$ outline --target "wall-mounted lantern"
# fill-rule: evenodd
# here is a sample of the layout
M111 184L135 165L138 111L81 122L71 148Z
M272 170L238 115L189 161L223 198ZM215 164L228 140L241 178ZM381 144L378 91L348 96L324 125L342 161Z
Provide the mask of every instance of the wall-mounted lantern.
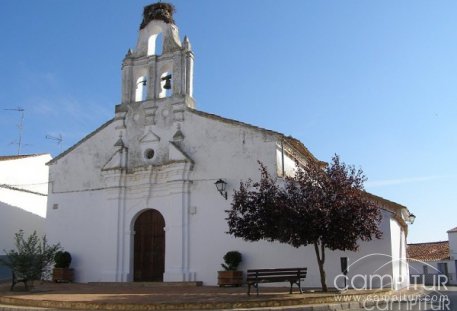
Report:
M222 179L218 179L215 183L217 189L220 194L227 200L227 194L226 187L227 183L223 180Z
M416 216L414 214L410 213L408 217L408 220L410 224L413 224L416 218Z

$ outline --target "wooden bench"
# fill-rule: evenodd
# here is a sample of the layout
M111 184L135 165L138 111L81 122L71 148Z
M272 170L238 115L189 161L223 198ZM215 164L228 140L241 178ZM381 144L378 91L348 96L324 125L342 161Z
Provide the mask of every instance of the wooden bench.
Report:
M10 290L13 291L15 285L19 283L24 283L25 289L28 290L28 280L27 278L16 275L16 274L13 270L12 275L12 284Z
M288 268L266 269L253 269L247 270L247 275L248 295L250 295L250 290L252 286L256 287L257 291L257 296L259 293L259 283L290 282L290 293L292 293L293 284L297 284L299 289L300 293L303 293L301 287L301 279L306 278L307 268L303 267L304 268Z

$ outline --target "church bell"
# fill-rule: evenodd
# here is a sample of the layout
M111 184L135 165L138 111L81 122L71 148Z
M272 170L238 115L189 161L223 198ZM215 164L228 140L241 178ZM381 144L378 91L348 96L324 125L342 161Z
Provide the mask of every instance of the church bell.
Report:
M165 89L170 90L171 88L171 76L172 78L171 74L168 75L160 79L165 81L165 83L163 87Z

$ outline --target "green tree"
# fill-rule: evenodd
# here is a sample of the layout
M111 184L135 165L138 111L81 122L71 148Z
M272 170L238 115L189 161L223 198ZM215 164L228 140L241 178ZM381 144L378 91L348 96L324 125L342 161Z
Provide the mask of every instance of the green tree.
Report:
M16 249L7 251L5 249L6 259L0 260L0 263L10 268L15 273L18 278L25 280L25 286L27 290L30 282L33 287L33 281L45 278L49 275L51 266L54 261L54 257L57 251L61 249L60 244L49 245L45 235L39 238L35 230L30 236L26 237L25 238L23 230L19 230L15 235L15 245Z
M366 179L362 171L342 163L336 154L331 163L324 166L320 163L310 161L303 167L297 166L296 174L292 177L287 177L280 183L269 174L266 167L260 163L261 180L255 183L251 181L241 182L239 189L235 191L231 210L227 211L228 215L227 219L229 227L228 233L248 241L256 241L260 240L275 241L297 247L312 245L315 251L321 279L322 290L327 292L325 265L325 250L358 251L358 241L368 241L374 238L380 238L382 234L378 227L381 220L380 209L365 195L363 184Z

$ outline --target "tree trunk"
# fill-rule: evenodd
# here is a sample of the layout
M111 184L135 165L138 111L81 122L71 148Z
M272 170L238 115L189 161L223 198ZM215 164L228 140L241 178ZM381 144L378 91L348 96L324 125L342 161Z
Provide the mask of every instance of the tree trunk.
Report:
M325 248L322 244L318 242L314 242L314 246L315 250L320 273L322 290L323 292L327 292L328 290L326 283L326 273L324 269L325 257ZM319 245L321 246L320 249L321 249L319 252Z

